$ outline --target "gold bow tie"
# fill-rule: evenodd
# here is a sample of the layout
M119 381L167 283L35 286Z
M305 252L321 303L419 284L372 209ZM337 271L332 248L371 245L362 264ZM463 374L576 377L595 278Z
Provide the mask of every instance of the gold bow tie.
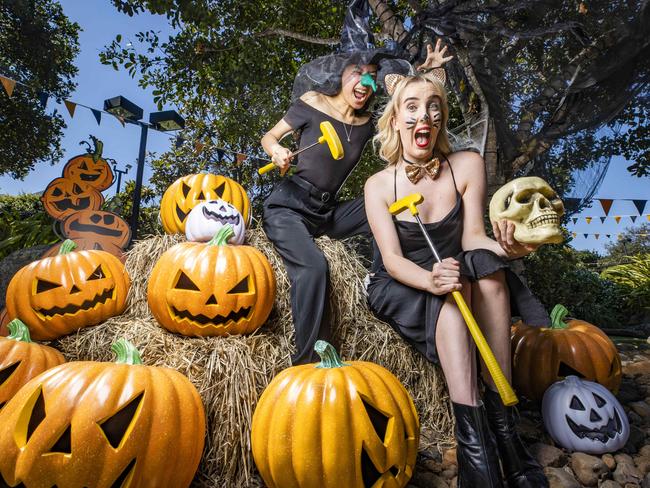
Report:
M404 168L407 177L413 184L417 184L418 181L427 174L428 174L431 179L435 179L438 177L440 170L440 162L438 158L434 158L426 163L421 165L411 164L406 164Z

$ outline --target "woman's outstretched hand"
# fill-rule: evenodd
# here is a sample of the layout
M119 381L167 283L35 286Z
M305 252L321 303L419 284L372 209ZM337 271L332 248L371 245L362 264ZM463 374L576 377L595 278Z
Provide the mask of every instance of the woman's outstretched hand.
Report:
M441 67L448 62L454 58L454 56L444 56L447 51L447 46L442 47L441 39L438 39L434 48L429 44L427 44L427 55L426 59L423 64L418 67L417 69L422 71Z
M278 144L273 150L272 157L272 162L280 169L282 176L288 170L292 158L292 154L290 150Z
M494 236L497 242L506 253L509 259L514 259L519 258L527 255L537 249L538 245L526 244L521 243L514 238L515 224L512 222L506 220L502 220L498 222L492 222Z
M444 259L439 263L435 263L429 276L430 278L430 285L427 290L436 295L443 295L454 291L461 290L462 286L460 279L460 263L453 258L449 257Z

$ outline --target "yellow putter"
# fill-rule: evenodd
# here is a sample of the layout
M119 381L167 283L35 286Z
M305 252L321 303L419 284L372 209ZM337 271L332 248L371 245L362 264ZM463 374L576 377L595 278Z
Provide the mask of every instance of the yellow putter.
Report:
M291 154L294 156L298 155L298 154L319 144L327 143L327 144L332 156L336 160L341 160L344 156L344 151L339 137L331 122L327 121L320 122L320 128L322 135L316 142ZM258 174L262 175L272 170L276 167L274 163L271 162L258 170Z
M471 335L494 381L504 405L509 406L515 405L518 401L514 391L508 382L484 336L465 301L463 295L458 291L453 291L452 295L469 329ZM394 216L408 209L415 218L437 262L442 262L418 214L417 205L423 202L424 198L420 193L414 193L394 202L389 208L389 212Z

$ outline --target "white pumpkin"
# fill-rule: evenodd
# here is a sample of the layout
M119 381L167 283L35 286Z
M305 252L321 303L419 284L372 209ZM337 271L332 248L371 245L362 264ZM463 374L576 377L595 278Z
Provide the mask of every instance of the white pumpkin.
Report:
M213 238L218 231L226 224L231 225L235 234L229 241L230 244L240 245L244 242L245 232L245 222L240 212L231 204L223 200L218 199L199 203L192 209L187 218L185 230L187 241L206 242Z
M545 392L542 403L542 412L545 428L557 444L569 450L593 454L609 453L620 449L626 444L630 431L628 419L622 406L608 389L597 383L580 379L575 376L570 376L553 384Z

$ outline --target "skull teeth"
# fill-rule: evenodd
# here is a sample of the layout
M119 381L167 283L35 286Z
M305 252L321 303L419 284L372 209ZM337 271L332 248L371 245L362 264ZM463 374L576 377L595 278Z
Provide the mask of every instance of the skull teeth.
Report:
M557 214L544 214L540 216L533 219L527 223L527 226L532 229L533 228L539 227L547 225L559 225L559 218Z

